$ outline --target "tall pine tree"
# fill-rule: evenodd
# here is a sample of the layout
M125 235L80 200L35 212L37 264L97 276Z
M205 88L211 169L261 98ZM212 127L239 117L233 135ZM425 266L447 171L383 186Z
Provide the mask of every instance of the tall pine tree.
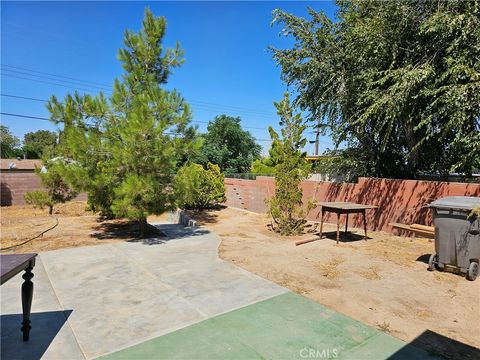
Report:
M195 129L189 126L191 115L189 106L176 91L168 91L162 88L174 68L181 65L183 52L178 43L174 49L163 49L162 42L166 28L166 20L162 17L156 17L146 8L142 28L139 32L125 31L124 48L120 50L118 57L125 71L122 79L115 79L113 95L108 99L101 93L97 96L68 95L62 104L53 96L48 105L53 121L64 122L64 130L61 135L59 148L63 156L73 160L75 165L69 167L69 172L65 174L66 179L78 189L88 192L90 206L108 216L127 217L140 223L140 236L145 236L148 214L159 214L176 206L171 185L179 161L195 147Z

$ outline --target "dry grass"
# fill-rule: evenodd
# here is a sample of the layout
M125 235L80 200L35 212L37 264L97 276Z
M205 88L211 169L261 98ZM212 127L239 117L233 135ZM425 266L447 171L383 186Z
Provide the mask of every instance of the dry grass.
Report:
M117 219L105 221L101 220L96 214L86 211L86 202L75 201L57 205L54 211L54 216L49 216L47 209L36 209L29 205L19 206L2 207L0 221L1 226L0 243L0 248L8 248L4 252L15 253L36 252L53 250L61 248L103 244L113 242L135 240L138 236L138 227L136 223L123 219ZM20 246L16 246L36 236L55 225L57 217L59 225L48 231L42 236ZM149 217L150 222L162 221L167 215ZM159 236L159 234L152 234L152 236Z
M381 323L377 323L377 328L381 331L387 333L391 333L391 331L390 324L384 321Z
M375 265L371 265L365 270L359 272L359 275L366 279L373 280L380 280L381 278L380 274L379 273L379 267Z
M343 256L336 256L326 263L322 264L318 264L317 267L320 271L322 275L323 276L329 279L334 279L338 277L339 273L339 271L338 266L346 261L346 258Z

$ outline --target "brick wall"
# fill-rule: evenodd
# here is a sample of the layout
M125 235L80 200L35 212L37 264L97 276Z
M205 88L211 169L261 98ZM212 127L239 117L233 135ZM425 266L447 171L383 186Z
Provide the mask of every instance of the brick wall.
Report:
M0 191L1 197L1 206L18 205L25 205L24 196L25 193L33 190L43 190L39 177L32 171L17 171L13 172L2 171L0 175L1 187ZM87 198L86 194L82 193L74 200L85 201Z
M368 228L375 230L383 230L391 232L390 222L431 224L431 211L425 206L434 200L446 196L460 195L473 196L480 196L480 184L453 183L430 181L360 178L358 183L340 183L305 181L300 184L303 190L304 202L311 201L346 201L379 206L377 210L367 211ZM273 177L257 177L257 180L225 179L227 198L226 205L233 207L240 208L260 213L266 211L265 199L273 195L275 190L275 185ZM362 226L360 216L350 216L348 222L357 227ZM314 209L308 214L308 219L315 220L318 214L318 209ZM324 219L329 222L336 222L332 215Z

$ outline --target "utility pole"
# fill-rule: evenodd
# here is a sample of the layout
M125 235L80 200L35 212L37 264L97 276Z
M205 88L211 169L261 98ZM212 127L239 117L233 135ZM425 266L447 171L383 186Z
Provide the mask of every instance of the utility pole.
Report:
M316 132L315 143L315 150L314 155L317 156L319 155L319 146L320 128L320 119L318 119L317 122Z

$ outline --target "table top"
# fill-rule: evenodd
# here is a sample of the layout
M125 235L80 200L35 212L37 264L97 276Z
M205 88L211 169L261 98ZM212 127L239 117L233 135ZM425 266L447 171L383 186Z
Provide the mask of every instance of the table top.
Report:
M1 284L7 281L21 271L27 268L29 263L34 260L37 255L36 253L29 253L25 254L0 254L0 270Z
M349 202L317 202L313 205L320 206L334 209L343 210L360 210L373 209L378 208L378 206L362 204L358 204Z

